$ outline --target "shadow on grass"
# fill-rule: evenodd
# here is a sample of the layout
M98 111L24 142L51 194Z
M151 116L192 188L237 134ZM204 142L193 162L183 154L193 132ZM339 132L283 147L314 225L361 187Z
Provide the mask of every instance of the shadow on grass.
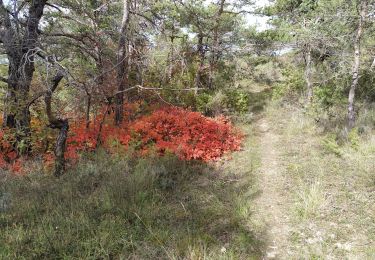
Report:
M268 102L272 96L272 88L270 87L266 87L268 88L264 88L262 91L256 92L250 92L248 93L249 101L249 111L257 114L263 112Z
M181 161L172 156L137 159L130 157L109 158L103 151L85 158L78 167L59 179L40 174L32 174L28 177L9 177L1 180L0 192L11 195L11 202L5 212L0 212L0 259L34 258L39 259L203 259L260 259L263 246L256 238L252 231L250 206L255 194L251 168L243 173L234 173L227 170L218 170L202 163Z

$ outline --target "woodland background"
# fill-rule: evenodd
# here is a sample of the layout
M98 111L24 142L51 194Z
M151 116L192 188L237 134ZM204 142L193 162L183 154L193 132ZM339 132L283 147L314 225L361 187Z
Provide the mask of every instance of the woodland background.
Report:
M118 0L0 0L0 87L2 122L0 134L0 226L4 242L0 249L0 256L7 258L26 256L33 258L107 258L128 257L132 259L156 258L189 259L240 259L259 258L265 255L267 241L252 222L243 222L250 217L250 207L246 202L257 189L254 175L262 159L255 147L260 139L257 130L260 118L267 118L285 139L282 145L294 149L288 138L304 134L306 141L314 141L310 148L332 157L330 166L343 163L354 172L364 173L368 182L359 188L366 198L372 198L374 164L370 160L374 156L375 100L374 75L375 64L374 33L375 2L371 0L275 0L262 7L248 0ZM310 217L310 205L321 199L318 181L309 186L302 217ZM248 24L248 15L268 17L268 26L261 29ZM310 168L307 163L302 166L291 163L285 166L289 172ZM370 214L367 223L366 240L374 226L374 216ZM289 161L304 153L297 152L284 159ZM342 256L346 249L340 247L334 256ZM312 254L323 255L328 253L321 248ZM375 253L369 249L360 251L367 256ZM299 132L291 128L290 121L296 127L303 125ZM233 164L239 160L240 164L238 171ZM330 164L320 160L319 165Z

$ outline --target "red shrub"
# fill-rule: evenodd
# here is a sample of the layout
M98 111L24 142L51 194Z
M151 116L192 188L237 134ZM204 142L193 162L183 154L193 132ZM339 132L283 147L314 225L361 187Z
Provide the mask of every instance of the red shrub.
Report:
M134 123L131 130L140 135L143 147L147 147L147 144L155 144L157 150L161 153L168 151L174 152L182 158L188 160L195 159L207 161L217 159L227 152L234 151L239 149L242 138L241 134L235 131L229 122L222 117L215 120L208 118L197 112L193 112L179 108L166 107L155 111L150 115L141 118Z
M237 131L233 127L225 117L221 117L213 119L205 117L200 113L173 107L166 107L157 109L148 115L130 120L130 115L134 115L139 108L137 104L126 105L126 116L127 120L119 127L114 126L113 121L113 115L106 114L106 109L92 123L87 130L85 120L77 120L70 123L70 129L67 141L67 148L65 156L69 161L74 162L78 159L81 152L87 152L94 151L99 139L106 150L111 151L111 144L113 140L127 149L130 142L134 141L138 144L137 148L140 156L149 152L151 148L161 154L163 154L168 151L177 154L181 159L190 160L194 159L206 161L215 160L219 158L228 152L239 150L242 139L242 135ZM4 131L0 131L0 168L7 168L17 172L22 172L21 162L11 144L5 137ZM43 156L46 167L52 166L54 156L52 151L48 151Z

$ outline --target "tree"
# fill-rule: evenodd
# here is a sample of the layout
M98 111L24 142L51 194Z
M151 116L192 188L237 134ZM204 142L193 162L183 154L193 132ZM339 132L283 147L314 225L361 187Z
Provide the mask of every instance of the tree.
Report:
M348 101L348 128L350 129L354 127L355 123L355 110L354 106L355 96L355 92L358 84L359 76L360 63L361 53L361 41L363 36L364 26L365 21L367 13L367 4L368 4L366 0L361 0L360 3L357 3L358 15L358 25L353 45L354 45L354 56L352 76L352 81L349 92Z
M21 2L13 0L13 10L9 10L4 4L2 0L0 0L0 40L6 52L9 64L8 78L2 80L8 84L5 102L4 119L3 127L16 128L17 138L17 148L20 153L30 152L30 115L28 103L28 98L31 83L35 69L35 57L38 52L39 26L47 0L36 0L29 2Z
M317 40L319 37L316 32L317 24L321 21L321 17L317 13L317 1L313 0L303 0L299 1L287 0L277 0L275 6L271 7L272 10L270 14L279 16L279 26L286 28L286 37L287 39L291 37L296 41L296 44L300 49L303 55L305 66L305 73L304 73L306 84L306 103L312 103L314 88L312 80L314 63L312 55L313 52L318 49L321 41Z
M122 123L123 119L124 92L127 86L128 74L128 44L128 36L129 16L130 0L123 0L123 15L121 24L120 29L120 35L118 43L117 53L116 58L117 56L117 77L118 91L116 94L116 100L115 121L118 126Z

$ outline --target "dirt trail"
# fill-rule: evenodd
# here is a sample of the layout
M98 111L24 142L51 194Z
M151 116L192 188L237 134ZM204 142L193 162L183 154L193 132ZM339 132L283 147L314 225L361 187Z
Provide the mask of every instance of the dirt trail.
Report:
M287 181L284 174L283 166L280 162L280 153L278 149L279 143L279 136L275 133L267 119L268 118L263 118L258 121L257 125L259 133L259 137L261 162L261 166L259 170L260 178L259 178L261 194L256 201L256 205L260 219L265 223L267 237L265 238L267 246L266 250L264 253L264 259L288 259L288 254L287 250L289 233L288 216L289 206L287 192Z

